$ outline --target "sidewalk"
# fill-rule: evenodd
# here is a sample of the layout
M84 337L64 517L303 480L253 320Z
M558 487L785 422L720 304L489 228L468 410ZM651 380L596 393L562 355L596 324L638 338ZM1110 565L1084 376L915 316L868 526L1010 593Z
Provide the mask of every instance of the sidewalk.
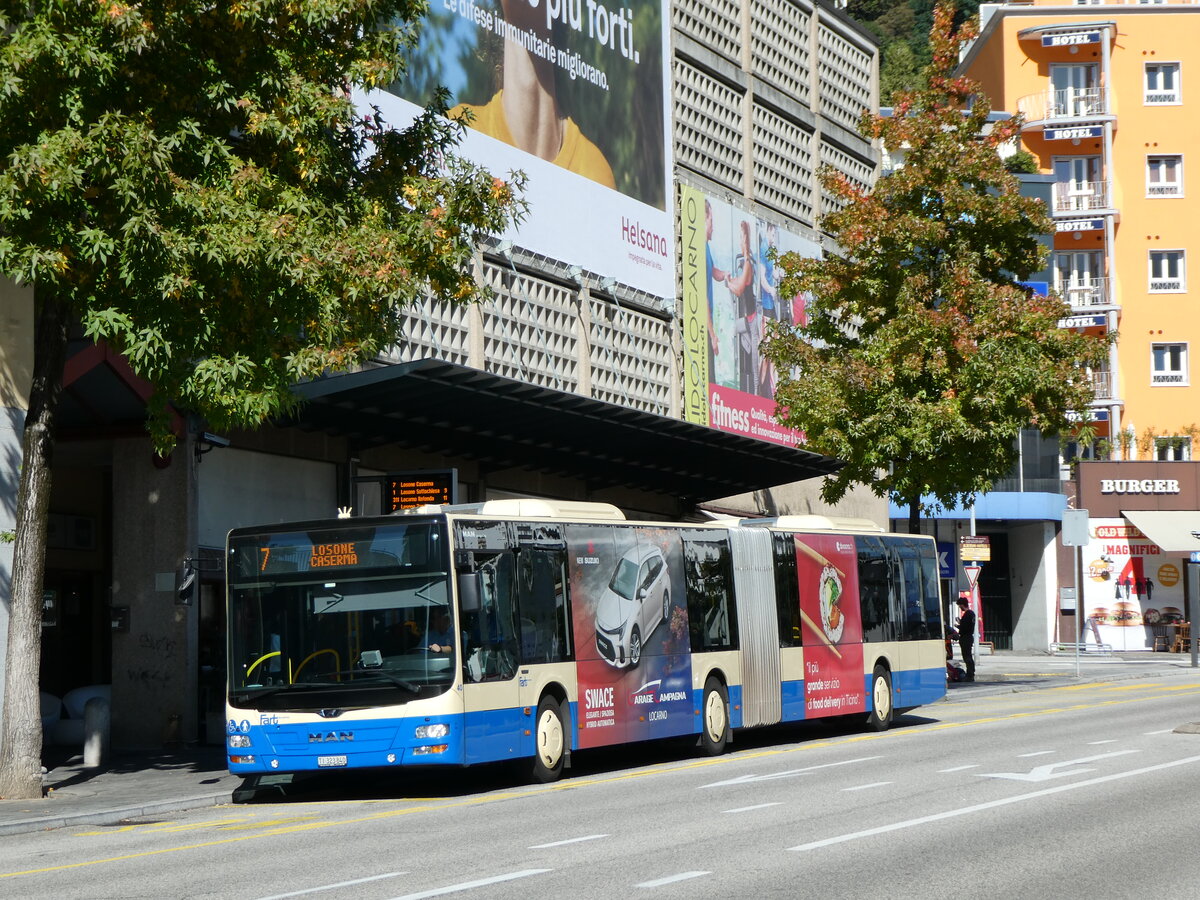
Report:
M241 779L226 772L223 746L207 746L171 753L118 755L103 769L85 769L80 755L70 756L60 747L46 754L45 799L32 801L0 800L0 835L39 831L71 825L108 825L174 811L231 803L233 790L241 785ZM1092 653L1080 654L1078 679L1074 653L1040 654L1001 652L979 658L975 683L950 683L946 703L970 702L975 697L1083 683L1148 678L1188 679L1200 685L1200 669L1192 669L1190 655L1147 652L1102 656Z

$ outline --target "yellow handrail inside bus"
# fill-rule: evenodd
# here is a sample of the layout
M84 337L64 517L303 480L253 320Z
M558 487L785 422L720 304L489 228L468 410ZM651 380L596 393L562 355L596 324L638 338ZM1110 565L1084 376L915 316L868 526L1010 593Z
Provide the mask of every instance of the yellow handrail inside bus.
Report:
M262 663L269 658L281 655L281 651L272 651L261 656L253 663L249 666L244 674L244 678L248 679L251 673Z
M293 682L307 663L316 657L325 654L333 654L335 661L335 672L341 672L340 656L337 651L331 648L326 648L312 653L302 661L296 669L292 677ZM338 675L336 680L340 681L340 675Z

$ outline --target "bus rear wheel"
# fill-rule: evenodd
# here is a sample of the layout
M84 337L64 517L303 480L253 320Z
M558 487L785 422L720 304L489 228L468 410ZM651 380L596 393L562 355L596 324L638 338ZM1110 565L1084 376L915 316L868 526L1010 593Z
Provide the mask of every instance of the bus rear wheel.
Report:
M552 696L544 696L539 704L535 721L535 751L531 773L534 780L540 783L550 783L559 779L563 771L567 744L567 732L562 705Z
M892 686L889 672L883 665L876 665L873 672L871 693L873 707L868 717L867 724L870 729L876 731L886 731L892 722L894 712Z
M729 737L729 712L727 692L725 686L718 678L710 676L705 683L701 712L701 737L700 746L707 755L716 756L724 753Z

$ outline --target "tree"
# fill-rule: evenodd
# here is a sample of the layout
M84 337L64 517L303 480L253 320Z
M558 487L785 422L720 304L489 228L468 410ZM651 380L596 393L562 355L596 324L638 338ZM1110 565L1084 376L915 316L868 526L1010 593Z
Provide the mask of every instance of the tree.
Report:
M1017 282L1040 268L1046 252L1037 239L1052 225L1041 202L1020 196L1018 181L1007 172L996 148L1018 134L1019 120L1000 121L985 133L990 106L971 81L953 76L960 45L974 34L974 22L953 33L951 5L937 6L925 88L901 95L893 117L864 116L863 131L889 148L904 148L904 166L880 178L872 192L865 193L832 172L823 172L823 183L843 205L822 222L845 253L820 260L784 256L784 293L810 292L807 325L773 328L764 345L781 376L776 395L781 423L804 432L812 449L844 459L847 466L823 485L824 500L836 503L852 484L861 484L910 507L910 529L917 530L921 496L932 494L944 507L966 502L1009 472L1016 457L1014 440L1021 428L1036 427L1047 433L1064 433L1073 427L1071 411L1085 411L1093 394L1085 367L1102 363L1108 341L1058 327L1070 307L1055 297L1039 296Z
M480 236L501 231L522 216L521 175L502 181L454 155L463 125L446 119L443 93L407 128L390 129L374 111L356 110L349 91L386 85L403 76L402 49L414 47L425 0L145 0L48 0L37 4L0 0L0 273L34 287L37 322L33 383L23 440L0 757L0 797L28 798L41 796L38 697L40 598L55 416L69 329L80 322L86 335L123 353L134 371L156 386L149 422L157 451L173 447L168 405L196 412L217 428L251 427L294 406L291 386L301 380L361 363L398 338L404 305L425 294L465 302L478 294L468 263Z

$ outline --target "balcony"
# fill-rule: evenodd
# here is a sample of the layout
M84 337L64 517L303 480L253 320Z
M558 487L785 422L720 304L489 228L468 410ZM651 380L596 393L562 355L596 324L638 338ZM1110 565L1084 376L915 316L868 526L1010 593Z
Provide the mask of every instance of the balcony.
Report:
M1041 130L1048 127L1085 122L1100 123L1116 119L1108 111L1107 91L1102 86L1084 89L1054 90L1021 98L1017 102L1017 108L1026 121L1023 130Z
M1096 371L1090 373L1093 388L1094 402L1106 402L1115 399L1112 388L1112 373L1108 371Z
M1054 184L1053 199L1053 215L1058 216L1071 216L1089 212L1113 212L1106 182L1102 181L1092 182L1061 182Z
M1093 311L1097 308L1106 308L1114 305L1109 295L1108 286L1108 279L1104 277L1094 277L1090 278L1081 278L1075 282L1055 286L1056 291L1071 307L1073 312L1088 312Z

